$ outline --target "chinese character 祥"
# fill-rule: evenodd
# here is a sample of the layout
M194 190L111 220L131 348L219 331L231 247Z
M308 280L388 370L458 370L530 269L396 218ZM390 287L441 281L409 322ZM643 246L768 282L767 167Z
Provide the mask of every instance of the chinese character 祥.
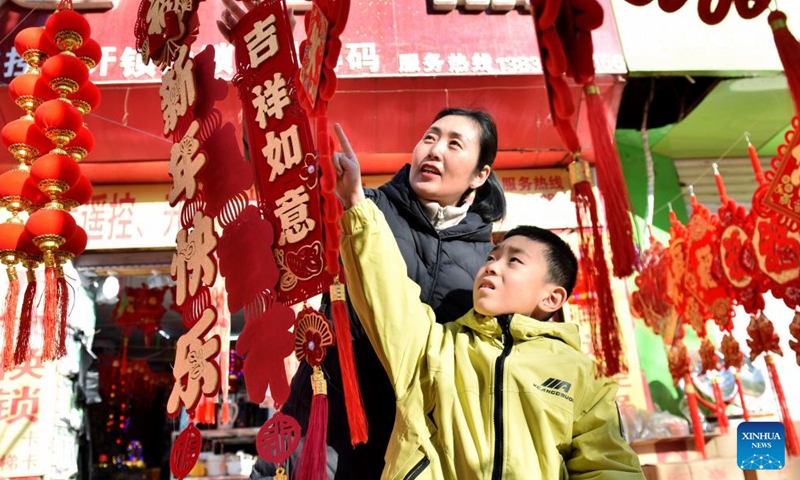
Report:
M214 395L219 385L220 374L219 367L213 360L219 353L221 344L219 336L215 335L204 341L204 336L213 326L216 320L216 312L211 308L206 308L197 323L187 332L178 339L176 349L175 365L173 369L173 375L175 382L167 404L167 412L170 417L176 417L183 404L187 410L192 410L198 402L201 392L207 396Z
M470 67L470 63L466 56L462 53L453 53L448 55L447 61L449 68L449 72L454 73L465 73L469 71Z
M196 89L193 72L194 68L194 61L189 56L189 47L183 45L180 49L172 68L164 74L159 92L162 100L161 105L164 122L164 135L167 135L176 128L179 118L186 114L190 106L194 105L196 98Z
M350 70L358 70L367 69L373 73L379 72L380 62L376 50L376 44L373 42L366 42L364 43L350 43L346 44L348 51L346 58Z
M266 138L267 144L262 149L262 153L265 157L268 164L272 167L269 180L271 182L275 180L277 176L282 175L285 170L299 164L302 160L303 154L300 144L297 125L293 125L280 133L280 137L276 136L274 132L271 131L267 133Z
M262 63L276 54L279 50L279 46L277 34L277 30L274 24L276 18L273 13L265 19L255 23L252 30L243 36L249 55L251 67L256 68Z
M191 200L195 196L197 184L195 177L206 163L206 157L203 153L199 153L199 141L193 136L198 132L200 125L198 121L194 120L181 141L172 146L168 171L173 179L173 185L169 193L169 204L174 207L181 195L185 192L186 198Z
M406 53L404 54L399 54L399 64L398 71L401 73L417 73L421 71L420 61L418 53Z
M283 246L287 243L295 243L304 239L307 235L315 227L315 221L308 217L308 208L307 203L310 199L309 195L305 192L305 188L301 185L300 187L287 191L282 198L278 199L275 203L277 208L273 212L276 217L280 218L281 222L281 233L278 244Z
M286 89L286 83L280 72L276 72L271 80L266 80L263 85L258 85L253 88L252 92L255 97L252 101L252 105L256 108L257 112L256 119L260 128L265 129L267 126L267 121L268 117L274 117L280 120L284 115L284 107L290 105L291 100Z
M177 243L176 252L173 256L171 266L171 275L177 282L175 303L180 306L186 301L187 285L190 296L197 294L201 279L205 285L211 285L216 277L216 262L211 254L217 246L217 238L214 233L213 218L205 216L201 210L194 214L193 229L189 232L184 229L179 231L176 239Z

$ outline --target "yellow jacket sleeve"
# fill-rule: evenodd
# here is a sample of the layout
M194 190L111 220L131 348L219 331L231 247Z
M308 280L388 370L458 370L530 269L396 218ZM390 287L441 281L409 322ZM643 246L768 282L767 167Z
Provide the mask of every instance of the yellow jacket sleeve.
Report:
M351 301L366 332L393 385L397 398L402 398L419 375L430 332L435 324L435 315L429 306L420 301L420 287L408 278L406 265L383 213L370 201L363 201L346 210L341 221L343 232L340 251Z
M565 459L570 480L644 480L638 457L622 435L619 414L615 400L617 386L610 378L590 382L595 385L589 388L583 404L584 408L573 424L572 453Z

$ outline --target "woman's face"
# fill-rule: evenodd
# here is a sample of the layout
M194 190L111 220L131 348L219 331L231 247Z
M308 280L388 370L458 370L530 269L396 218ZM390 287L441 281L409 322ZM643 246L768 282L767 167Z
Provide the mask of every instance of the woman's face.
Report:
M490 166L485 166L480 170L476 171L480 149L480 126L469 117L450 115L440 119L431 125L413 151L409 180L412 188L420 199L437 202L442 206L456 206L467 190L478 188L485 182L491 171Z

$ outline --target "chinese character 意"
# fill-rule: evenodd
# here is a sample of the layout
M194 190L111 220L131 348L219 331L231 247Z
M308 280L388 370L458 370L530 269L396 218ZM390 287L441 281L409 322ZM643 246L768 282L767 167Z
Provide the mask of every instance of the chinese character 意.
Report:
M281 246L287 243L295 243L304 239L307 235L315 226L315 221L308 217L308 207L307 203L310 199L309 195L305 192L305 187L301 186L286 192L283 197L274 202L277 208L273 212L276 217L280 218L281 224L281 234L278 243Z
M252 101L252 105L256 108L257 112L256 119L260 128L265 129L267 126L267 121L268 117L274 117L279 120L283 118L284 114L284 107L290 105L291 100L286 89L286 83L280 72L276 72L271 80L265 80L264 84L255 86L251 91L255 97Z
M256 68L262 63L276 54L279 50L279 46L277 34L277 30L274 24L276 17L273 13L265 19L255 23L252 30L243 36L244 38L249 55L251 67Z
M219 382L220 373L218 365L211 360L220 352L220 339L217 334L204 341L204 336L213 326L216 320L216 311L211 308L206 308L203 312L201 317L193 327L178 339L176 347L176 354L175 365L173 369L174 385L167 403L167 412L172 417L176 416L183 404L189 411L195 407L202 393L208 396L216 392Z
M212 253L217 245L217 238L214 233L213 218L205 216L202 211L197 211L193 219L193 229L189 232L184 229L179 231L176 239L177 243L176 252L173 256L171 266L171 276L176 279L176 304L180 306L185 302L187 295L187 287L190 296L196 295L202 280L205 285L211 285L216 277L216 263Z
M276 136L274 131L267 132L266 138L267 144L262 149L262 153L265 157L268 164L272 167L269 180L271 182L284 173L285 170L299 164L302 160L303 154L300 144L297 125L293 125L280 133L280 137Z
M345 45L348 49L348 53L345 60L347 61L349 69L353 71L358 71L366 69L373 73L378 73L380 66L380 60L376 50L376 44L373 42L367 42L363 43L349 43Z
M199 121L194 120L181 141L172 146L168 168L168 172L173 179L173 184L169 194L169 204L174 207L184 192L187 199L191 200L195 196L197 184L196 176L206 162L206 156L199 152L199 142L195 137L200 127Z
M167 135L175 129L179 118L186 114L190 106L194 105L196 98L196 88L194 78L194 62L189 56L189 46L183 45L180 49L177 57L171 69L164 74L159 92L162 100L161 106L164 122L164 135Z

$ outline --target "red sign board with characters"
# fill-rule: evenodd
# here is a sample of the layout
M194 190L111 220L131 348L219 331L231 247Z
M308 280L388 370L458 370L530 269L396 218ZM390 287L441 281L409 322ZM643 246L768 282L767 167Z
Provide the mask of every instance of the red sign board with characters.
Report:
M320 204L317 161L308 118L298 103L293 81L298 67L287 13L282 2L275 0L260 2L248 15L244 16L230 36L236 47L235 56L238 72L234 79L242 100L250 156L256 175L255 184L263 214L272 225L275 235L273 253L280 272L280 278L275 289L278 301L284 304L294 304L325 291L331 283L330 276L324 271L322 226Z

